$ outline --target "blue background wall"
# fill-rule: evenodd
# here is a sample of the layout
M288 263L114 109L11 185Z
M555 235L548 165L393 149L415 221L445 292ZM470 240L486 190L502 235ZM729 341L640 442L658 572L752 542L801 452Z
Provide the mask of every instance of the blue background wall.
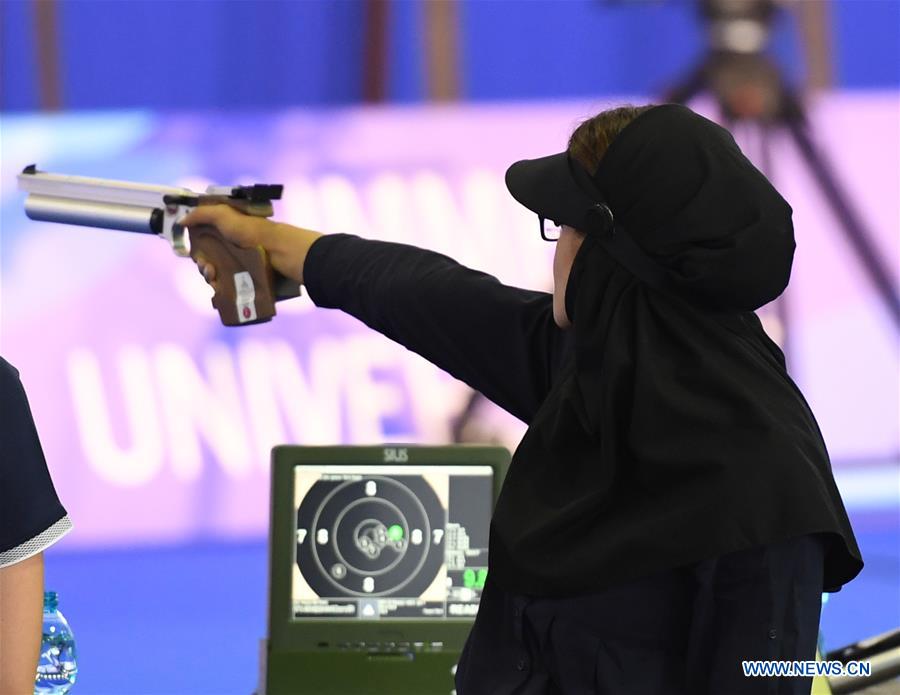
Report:
M61 91L65 109L129 108L184 109L267 107L290 105L351 103L362 99L365 4L356 0L251 0L172 2L164 0L60 0L58 4ZM704 30L692 0L536 0L530 1L462 0L460 45L463 98L478 100L525 99L655 93L685 72L703 55ZM829 3L835 84L839 88L895 88L900 86L900 3L896 0L834 0ZM22 0L0 2L0 110L29 110L38 108L37 75L33 4ZM425 99L423 3L398 1L390 3L387 97L395 102ZM803 74L803 59L792 14L783 13L772 34L772 51L795 80Z
M258 681L258 641L266 633L266 545L262 542L222 544L196 544L127 550L67 553L52 549L47 553L47 583L60 593L60 607L75 631L81 672L73 695L249 695ZM853 519L867 568L861 577L830 598L822 613L821 632L828 651L862 638L897 627L896 591L900 583L895 520L857 514Z

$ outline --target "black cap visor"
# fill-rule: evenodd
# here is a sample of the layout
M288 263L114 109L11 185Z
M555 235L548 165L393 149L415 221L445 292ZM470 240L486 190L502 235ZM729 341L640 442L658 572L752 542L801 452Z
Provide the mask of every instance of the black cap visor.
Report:
M569 226L585 234L594 233L607 252L634 275L657 289L674 291L665 270L656 264L628 234L618 233L612 212L603 199L601 191L585 169L569 158L567 152L536 159L516 162L506 172L506 185L516 200L539 216L561 225ZM587 191L594 191L593 197Z
M505 180L508 190L517 201L541 217L552 221L558 225L565 225L584 231L590 223L586 216L586 212L595 207L598 202L586 193L576 179L567 153L564 152L536 159L519 161L510 166L505 175Z

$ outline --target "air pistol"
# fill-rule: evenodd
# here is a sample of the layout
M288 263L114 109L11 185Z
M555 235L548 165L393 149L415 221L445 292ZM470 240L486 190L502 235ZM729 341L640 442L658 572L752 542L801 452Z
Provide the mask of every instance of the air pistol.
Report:
M52 222L157 235L165 239L177 255L194 258L201 254L215 266L219 281L212 302L225 326L240 326L269 321L275 314L275 301L299 296L301 287L295 282L274 271L264 248L242 248L227 240L213 226L193 226L187 235L181 222L193 208L201 205L226 204L248 215L268 217L273 214L272 200L281 198L283 186L263 184L245 186L211 186L202 194L183 188L57 174L40 171L31 164L18 177L19 189L28 193L24 210L31 220Z

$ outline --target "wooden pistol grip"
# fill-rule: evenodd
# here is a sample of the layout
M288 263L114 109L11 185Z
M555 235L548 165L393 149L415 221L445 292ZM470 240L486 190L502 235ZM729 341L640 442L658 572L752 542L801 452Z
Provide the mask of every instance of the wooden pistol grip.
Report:
M269 321L275 314L273 272L266 252L262 247L242 248L225 239L215 227L201 224L190 228L191 258L196 261L199 254L216 268L216 292L212 300L212 306L218 310L222 323L227 326L239 326Z

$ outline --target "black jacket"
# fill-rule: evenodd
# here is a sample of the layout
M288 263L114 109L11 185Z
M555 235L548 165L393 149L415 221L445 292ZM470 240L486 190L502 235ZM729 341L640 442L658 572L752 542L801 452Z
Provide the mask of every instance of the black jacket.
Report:
M836 590L860 571L862 563L811 412L785 372L782 353L765 335L753 313L721 315L687 311L690 325L665 319L678 299L656 297L652 311L629 299L619 310L641 313L634 343L607 346L626 353L615 358L619 368L605 373L603 391L593 394L570 388L577 375L575 333L558 329L553 320L551 295L505 286L489 275L462 267L446 256L406 245L366 240L347 235L327 235L314 242L304 266L306 288L317 306L342 309L463 381L530 426L514 456L491 527L490 572L493 580L509 592L545 595L580 593L738 550L815 532L827 533L826 588ZM711 363L691 347L699 335L717 345L722 356ZM641 353L668 344L668 358L643 361ZM610 417L606 432L602 423L584 421L593 417ZM533 426L540 415L554 426ZM595 398L594 408L572 401ZM646 420L663 426L640 431ZM746 385L763 385L755 396Z
M56 540L72 527L57 495L49 473L25 392L16 369L4 359L0 358L0 480L0 567L17 562L38 552Z

